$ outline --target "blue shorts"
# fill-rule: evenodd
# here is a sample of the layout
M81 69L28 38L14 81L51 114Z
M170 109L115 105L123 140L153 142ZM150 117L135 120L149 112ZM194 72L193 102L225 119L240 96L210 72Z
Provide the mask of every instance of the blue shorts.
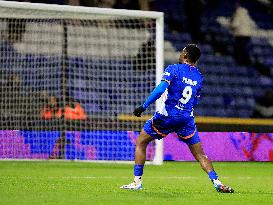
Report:
M176 133L181 141L182 141L189 145L197 144L200 140L196 126L194 120L194 118L189 116L181 117L182 116L176 117L171 117L162 115L158 113L154 113L156 114L149 120L145 123L144 127L144 131L152 137L156 139L161 139L165 137L170 133Z

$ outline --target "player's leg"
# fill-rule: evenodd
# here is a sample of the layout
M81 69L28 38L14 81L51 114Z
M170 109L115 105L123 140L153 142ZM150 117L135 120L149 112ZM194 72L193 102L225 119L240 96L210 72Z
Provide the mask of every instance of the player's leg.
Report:
M144 165L146 160L146 149L149 143L155 139L153 138L142 129L142 130L139 136L136 140L135 160L135 164L138 165Z
M222 184L218 178L218 176L216 172L214 170L212 163L205 154L202 147L200 140L199 142L195 144L189 143L191 144L188 144L190 150L195 159L199 162L202 168L208 175L214 186L218 192L227 193L233 193L234 191L233 189L227 186Z
M135 159L134 172L134 182L141 182L142 184L142 178L144 166L146 159L146 150L149 143L155 139L150 136L150 135L146 133L147 132L143 129L140 134L136 141Z
M144 129L143 129L138 137L136 141L135 159L134 172L134 181L131 183L130 184L121 186L120 188L124 189L137 190L141 190L142 188L142 178L144 166L146 159L146 150L149 143L155 139L145 132Z
M138 137L136 141L135 159L134 172L134 182L130 184L121 186L120 188L125 189L132 189L136 190L138 189L142 189L142 178L144 166L146 159L146 150L149 143L155 139L161 139L171 132L171 130L169 129L165 129L166 125L165 124L165 117L155 113L154 117L146 122L143 129Z
M188 145L191 152L194 157L200 164L203 170L207 173L212 172L210 171L214 170L213 166L211 162L207 157L204 152L201 145L201 142L198 142L198 143L190 145Z
M188 146L191 152L194 157L200 164L202 168L208 175L215 187L218 192L231 193L235 192L230 188L222 184L219 180L217 174L214 170L212 163L208 158L204 152L201 143L195 123L193 118L185 118L182 125L178 127L176 131L181 141L185 142Z

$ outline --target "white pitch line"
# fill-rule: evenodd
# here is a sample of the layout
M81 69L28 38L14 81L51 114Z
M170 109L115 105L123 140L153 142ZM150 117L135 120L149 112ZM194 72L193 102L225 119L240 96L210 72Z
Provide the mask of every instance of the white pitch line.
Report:
M57 177L58 176L54 177L49 176L47 177L41 177L23 176L0 176L0 180L2 178L11 178L28 179L64 179L129 179L130 177L129 175L128 177L122 176L69 176L61 177L63 176ZM148 176L143 178L148 179L198 179L198 177L185 176L181 176L165 177L150 177Z
M114 176L81 176L83 177L79 176L73 176L71 177L60 177L63 179L122 179L120 178L125 179L129 178L131 177L127 177L121 176L122 177ZM196 179L199 177L181 176L176 176L172 177L143 177L146 179ZM55 177L53 178L57 178L59 177Z
M59 176L53 177L49 176L47 177L43 177L21 176L0 176L0 180L2 178L12 178L31 179L73 179L130 179L130 176L127 177L123 176L64 176L66 177L62 176L58 177ZM198 179L201 177L183 176L154 176L156 177L150 176L145 176L142 178L147 179L166 179L185 180ZM230 177L222 176L221 179L231 179L247 180L251 180L255 178L260 178L258 177L249 177L245 176L237 177ZM262 177L264 180L268 179L272 179L272 177Z
M60 177L63 179L126 179L131 177L129 176L127 177L123 176L73 176L69 177ZM183 176L154 176L156 177L150 176L145 176L142 178L147 179L176 179L180 180L189 179L198 179L201 177ZM249 177L245 176L233 177L222 176L221 179L232 179L247 180L251 180L260 177ZM264 179L272 179L273 177L261 177ZM54 178L61 178L59 177L51 177Z

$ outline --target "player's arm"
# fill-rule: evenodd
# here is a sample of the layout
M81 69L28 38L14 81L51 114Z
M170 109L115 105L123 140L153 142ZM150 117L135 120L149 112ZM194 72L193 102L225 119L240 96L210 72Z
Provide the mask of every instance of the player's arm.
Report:
M134 115L138 117L140 117L142 112L144 112L149 106L150 105L155 102L155 101L161 97L161 96L165 91L168 88L169 84L168 82L162 80L160 84L154 89L150 95L146 100L143 105L139 107L134 110Z
M195 106L199 103L201 96L201 94L197 94L194 99L193 106Z
M153 91L144 103L143 105L135 109L134 114L135 116L140 117L142 112L143 112L148 108L150 104L154 103L157 99L161 97L161 96L165 91L168 87L173 78L174 74L174 67L175 66L171 65L166 68L164 73L163 74L162 80L161 82Z
M193 106L195 106L199 103L201 96L201 92L203 85L203 80L202 80L198 89L197 88L197 92L196 95L194 99Z

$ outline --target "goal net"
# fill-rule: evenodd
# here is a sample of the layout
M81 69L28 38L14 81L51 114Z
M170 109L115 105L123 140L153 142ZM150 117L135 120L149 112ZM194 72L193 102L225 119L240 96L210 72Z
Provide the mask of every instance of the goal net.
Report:
M49 5L0 1L0 73L0 96L0 158L5 159L69 159L107 161L129 161L134 160L135 140L144 122L137 120L120 120L119 115L131 115L135 107L141 105L160 79L163 67L163 14L156 12L134 11ZM147 158L155 164L162 164L162 143L155 142L148 147ZM146 113L151 115L158 106L154 105Z

